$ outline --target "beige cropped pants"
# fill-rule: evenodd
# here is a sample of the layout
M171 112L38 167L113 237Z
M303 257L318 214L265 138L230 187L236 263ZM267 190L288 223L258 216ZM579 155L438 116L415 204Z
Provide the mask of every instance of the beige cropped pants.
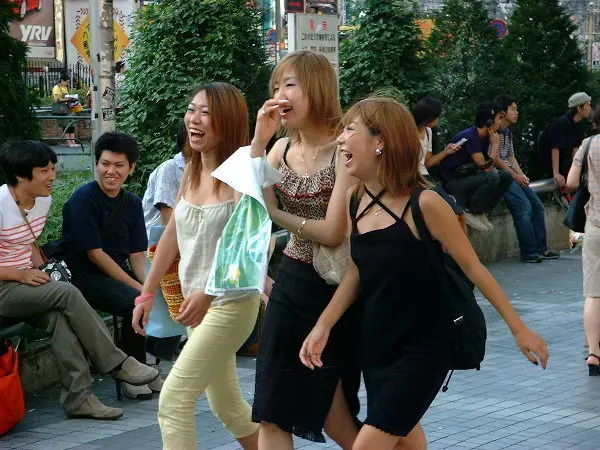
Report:
M251 408L241 394L236 364L236 352L249 336L256 322L260 298L257 294L250 294L248 300L240 301L232 301L220 306L211 306L200 325L193 330L188 329L188 340L167 378L160 394L158 418L162 436L164 449L198 449L196 433L195 406L200 395L206 392L211 409L235 438L242 438L250 435L258 430L258 424L251 422Z

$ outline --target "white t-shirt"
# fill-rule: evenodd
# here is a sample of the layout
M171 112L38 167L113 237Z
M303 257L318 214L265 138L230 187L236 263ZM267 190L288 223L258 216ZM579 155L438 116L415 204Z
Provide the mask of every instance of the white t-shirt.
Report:
M170 208L174 208L177 194L179 189L183 174L185 165L185 160L183 155L180 151L175 157L164 162L157 167L152 173L149 178L147 187L142 202L147 235L149 236L151 227L155 225L160 225L160 211L156 205L163 204Z
M420 137L421 149L421 156L419 164L419 172L423 175L429 175L428 171L425 165L425 157L427 152L432 152L432 131L430 127L426 127L424 136Z
M29 227L26 223L7 185L0 186L0 266L21 269L27 269L33 266L31 259L32 255L32 245L34 238ZM27 218L37 239L43 231L52 200L50 197L37 197L32 210L25 210Z

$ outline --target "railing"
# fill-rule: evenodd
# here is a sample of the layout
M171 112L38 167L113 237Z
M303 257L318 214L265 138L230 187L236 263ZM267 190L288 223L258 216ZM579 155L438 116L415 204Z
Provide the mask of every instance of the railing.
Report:
M56 61L28 61L26 71L23 75L27 85L31 87L35 87L45 96L50 96L53 88L59 81L62 73L66 73L71 77L69 89L85 89L92 84L92 77L90 67L81 63L71 64L66 64Z
M529 186L536 194L543 194L552 192L558 189L554 179L543 179L541 180L537 180L530 183Z

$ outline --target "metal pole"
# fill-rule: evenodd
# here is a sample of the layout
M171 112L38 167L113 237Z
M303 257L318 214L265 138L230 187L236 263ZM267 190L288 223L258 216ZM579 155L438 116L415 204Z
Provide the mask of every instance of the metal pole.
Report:
M114 66L114 23L113 0L90 0L90 27L91 49L91 63L94 73L93 78L92 101L92 148L100 135L106 132L110 132L116 129L115 111Z
M593 69L593 41L594 21L593 4L591 1L588 6L588 13L587 17L588 21L588 32L587 30L588 38L588 67L590 71Z
M279 62L280 56L281 43L283 40L282 17L281 10L281 0L275 0L275 23L277 40L276 57L276 62Z

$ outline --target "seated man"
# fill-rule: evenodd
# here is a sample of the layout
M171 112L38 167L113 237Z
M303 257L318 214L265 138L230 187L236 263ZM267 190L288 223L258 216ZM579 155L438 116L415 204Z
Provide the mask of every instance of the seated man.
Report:
M501 110L502 123L499 132L499 146L495 161L496 167L511 174L514 180L504 195L505 202L513 218L521 253L521 258L524 262L533 263L538 263L545 259L557 259L560 254L548 250L545 220L545 210L543 204L537 195L529 186L529 178L523 173L514 153L513 136L509 127L518 121L518 110L515 98L502 94L495 99Z
M63 249L66 253L66 259L73 273L73 284L78 287L93 308L123 317L122 338L122 350L142 362L146 362L146 342L144 337L135 333L131 325L134 300L139 294L144 278L147 239L141 202L137 196L122 189L122 185L133 171L139 155L137 143L133 137L120 133L105 133L96 141L95 150L97 179L78 188L63 207ZM150 398L152 393L151 386L133 386L123 383L123 393L132 398ZM160 390L160 380L155 387Z
M465 217L468 225L482 231L487 231L493 228L485 213L490 212L498 203L512 182L512 176L505 171L493 172L493 161L488 154L488 150L493 153L498 151L499 140L497 132L501 124L500 107L493 102L485 102L477 106L475 120L475 125L462 131L452 138L451 142L462 146L459 150L443 159L440 164L440 174L445 189L456 198L458 204L464 207L466 211Z
M124 413L121 409L104 406L91 391L92 378L89 370L88 357L100 372L132 384L145 384L157 378L158 371L142 364L115 347L108 330L101 319L85 300L79 290L67 282L53 280L39 268L44 262L44 258L38 248L37 239L43 230L51 202L52 185L56 177L55 165L57 158L52 149L38 141L19 141L0 149L0 168L4 174L8 184L0 186L0 316L29 322L47 327L62 386L61 402L69 417L104 419L118 419Z

